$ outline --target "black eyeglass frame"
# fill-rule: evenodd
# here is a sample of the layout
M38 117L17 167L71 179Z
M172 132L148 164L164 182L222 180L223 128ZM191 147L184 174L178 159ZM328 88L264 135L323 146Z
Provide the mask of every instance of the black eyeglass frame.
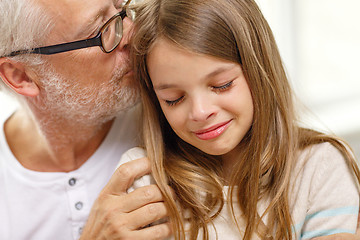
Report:
M65 43L36 48L29 50L21 50L12 52L4 57L10 57L22 54L35 54L50 55L79 49L91 47L95 46L99 46L104 53L110 53L120 44L122 37L120 37L120 40L111 50L107 51L103 46L102 40L101 35L102 37L102 31L114 20L119 17L123 20L127 15L127 11L126 6L132 1L130 0L124 7L124 9L113 16L100 28L99 33L95 37L88 39L81 40Z

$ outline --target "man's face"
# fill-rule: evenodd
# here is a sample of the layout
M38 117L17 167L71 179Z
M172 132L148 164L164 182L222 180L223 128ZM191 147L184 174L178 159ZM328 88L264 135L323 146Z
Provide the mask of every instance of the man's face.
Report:
M99 47L93 47L43 57L47 63L39 69L39 85L41 89L39 97L39 102L45 110L55 116L77 121L94 123L107 121L115 116L117 112L134 104L137 96L137 90L135 89L127 44L129 36L129 31L131 23L129 19L125 18L123 23L124 27L124 35L119 46L109 54L103 53ZM95 36L102 25L110 18L118 12L121 1L115 3L111 0L39 0L45 9L49 9L49 13L52 17L55 24L45 45L50 45L79 40Z

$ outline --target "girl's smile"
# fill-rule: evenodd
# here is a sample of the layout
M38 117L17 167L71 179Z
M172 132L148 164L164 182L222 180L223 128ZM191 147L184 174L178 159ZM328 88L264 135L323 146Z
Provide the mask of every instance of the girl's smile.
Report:
M221 135L228 127L231 123L232 120L229 120L229 121L218 124L217 124L206 129L200 130L193 133L200 139L203 140L209 140L217 137Z

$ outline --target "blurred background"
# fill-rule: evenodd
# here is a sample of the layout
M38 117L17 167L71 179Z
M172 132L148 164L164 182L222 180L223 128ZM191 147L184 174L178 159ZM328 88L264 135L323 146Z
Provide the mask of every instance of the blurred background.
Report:
M355 0L256 0L268 21L273 31L286 67L288 75L297 96L304 105L302 119L306 126L338 135L348 141L355 152L356 156L360 160L360 39L360 0Z
M303 109L302 120L306 126L338 135L348 141L354 150L360 160L360 63L360 0L256 0L273 30L276 39L291 82L295 92L304 105ZM15 107L14 102L0 92L0 112Z

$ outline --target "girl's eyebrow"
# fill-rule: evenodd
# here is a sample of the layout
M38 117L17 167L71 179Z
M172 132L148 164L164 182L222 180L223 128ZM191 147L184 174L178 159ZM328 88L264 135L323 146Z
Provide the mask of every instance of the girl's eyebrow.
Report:
M205 79L209 78L214 77L224 72L226 72L231 70L235 67L233 66L229 66L231 67L220 67L213 71L207 74L202 78ZM177 87L177 84L170 83L172 84L164 83L166 84L162 84L155 86L154 85L154 90L162 90L170 88L174 88Z
M207 74L204 78L209 78L213 77L222 73L230 70L234 68L234 66L231 66L227 67L221 67Z
M163 90L169 88L173 88L177 86L176 84L161 84L157 86L154 86L154 90Z

